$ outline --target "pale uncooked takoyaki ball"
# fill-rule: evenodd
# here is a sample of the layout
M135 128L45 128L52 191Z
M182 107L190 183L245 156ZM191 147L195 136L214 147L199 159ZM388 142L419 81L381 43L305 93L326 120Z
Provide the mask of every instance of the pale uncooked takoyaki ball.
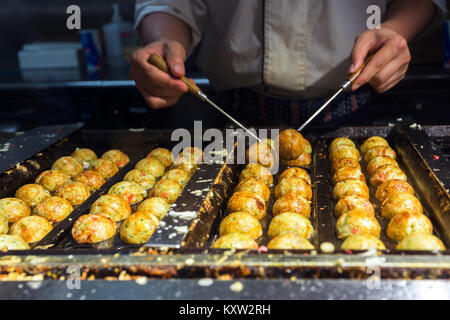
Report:
M238 233L231 233L223 235L219 238L212 244L212 248L223 249L258 249L258 244L249 236L244 234Z
M259 164L254 163L252 164L248 164L245 168L241 173L239 179L241 181L247 178L252 177L262 181L263 182L269 187L273 184L273 177L271 173L268 169L263 166Z
M397 162L397 161L390 157L380 156L372 159L367 165L367 171L370 176L374 174L376 170L377 169L383 166L388 165L399 166Z
M403 240L405 237L415 233L425 233L432 234L433 231L433 227L430 221L426 216L422 214L418 214L413 212L403 211L404 212L397 213L390 221L387 228L386 233L388 237L394 240L399 241Z
M170 204L164 199L160 197L153 197L143 201L139 206L137 210L138 212L142 212L156 216L159 220L162 220L167 213L170 207Z
M128 155L121 151L116 149L112 149L112 150L107 151L103 154L101 158L104 159L109 160L115 164L118 168L121 168L125 166L130 160L128 156Z
M347 212L355 209L359 209L364 211L371 215L375 215L374 207L373 206L368 199L362 197L357 195L350 195L340 199L337 203L335 207L335 214L338 218Z
M93 163L97 158L97 156L93 150L86 148L77 148L71 155L71 157L75 158L77 160L83 165L84 169L88 169Z
M97 199L91 207L89 214L102 215L114 221L121 221L130 215L132 211L129 203L122 196L114 194L106 194Z
M379 136L372 136L364 141L364 142L361 146L361 152L364 154L370 150L371 149L378 146L389 146L388 142L383 138Z
M268 244L268 249L282 249L286 250L290 249L305 250L311 250L315 248L307 239L301 236L296 233L284 233L277 236L270 240Z
M131 205L136 204L142 201L147 195L146 190L136 183L128 181L122 181L115 184L109 189L108 194L115 194L121 196Z
M355 144L354 143L351 139L344 137L340 137L336 138L331 142L329 147L329 151L334 150L336 147L341 146L343 145L348 146L355 148L356 148Z
M276 199L277 199L288 193L293 193L297 194L301 196L307 200L312 200L312 191L311 187L305 179L292 176L288 177L279 182L280 183L276 186L274 194Z
M142 244L147 242L150 238L156 229L159 222L158 218L152 215L148 215L143 212L136 212L128 217L122 224L120 228L120 236L121 240L127 243L132 244Z
M188 156L184 157L178 157L174 160L173 164L174 168L181 169L187 172L191 175L198 169L198 165L195 161L194 156Z
M261 181L255 178L248 178L239 182L235 189L235 192L240 191L246 191L251 192L257 194L263 198L266 202L269 201L270 195L270 189Z
M144 158L137 163L135 168L142 171L147 173L150 174L156 178L157 178L161 177L164 173L165 172L165 168L163 164L158 160L154 158Z
M249 236L254 239L256 239L262 236L262 227L258 219L253 215L247 212L233 212L223 219L220 225L219 232L221 236L232 233L238 233L245 234Z
M47 235L53 228L50 222L46 219L42 217L36 215L32 215L23 218L14 223L9 230L9 234L16 235L20 236L22 239L28 243L34 243L39 241Z
M167 201L170 204L174 203L176 200L181 194L183 189L182 186L175 181L173 180L168 179L166 180L160 180L155 186L151 193L152 198L153 197L160 197Z
M238 191L233 194L229 200L227 204L227 208L229 212L234 212L245 211L249 213L254 215L259 220L265 217L266 213L266 204L263 198L256 194L246 191Z
M20 199L16 198L4 198L0 200L0 215L7 217L9 223L13 223L19 220L24 217L31 215L31 210L28 204L24 201Z
M414 190L410 184L406 181L397 179L391 179L393 180L386 181L379 186L378 187L376 191L375 196L376 197L378 201L382 202L391 196L396 193L408 193L412 195L414 195Z
M345 167L338 169L333 176L332 180L333 184L336 184L337 182L349 179L356 179L360 180L365 183L366 181L365 177L361 170L361 169L353 167Z
M9 229L9 227L8 220L6 216L0 215L0 234L7 234Z
M343 214L338 220L336 226L338 238L345 238L351 235L358 234L370 234L378 238L380 235L381 228L376 218L371 214L364 210L354 209Z
M386 248L382 241L378 238L370 234L355 234L347 237L340 247L344 250L366 250L373 249L382 250L386 250Z
M134 170L131 170L125 175L124 180L127 181L134 182L138 184L143 188L146 190L149 190L153 188L156 182L156 178L152 175L151 174L137 169L132 169Z
M283 196L277 199L273 206L272 213L274 217L282 213L287 212L292 212L300 214L309 219L311 211L311 206L310 202L299 195L294 193L288 193Z
M355 159L351 158L342 158L332 163L331 164L331 170L333 174L338 170L341 168L348 167L353 167L361 169L361 167L359 161Z
M269 237L273 238L281 234L288 233L296 233L301 236L305 238L310 238L313 232L313 228L309 219L300 214L291 212L284 212L274 217L269 225L268 234Z
M85 170L76 176L74 180L83 184L87 187L90 192L94 192L100 188L105 182L105 180L98 172L91 170Z
M301 168L296 167L292 167L285 170L281 173L279 177L278 182L280 182L285 178L293 176L300 178L302 178L305 180L311 185L311 180L310 176L306 170Z
M30 249L30 248L27 242L26 242L18 235L0 234L0 251L19 250L26 250Z
M336 183L333 189L333 199L338 200L347 196L352 195L358 195L366 199L369 199L369 189L365 183L358 179L348 179Z
M50 197L51 195L48 190L44 189L41 185L37 184L25 184L16 191L15 196L15 197L20 199L24 201L30 206L36 206L37 204L45 199Z
M407 177L404 173L398 166L386 165L376 169L372 176L370 178L370 182L372 186L377 187L383 183L387 181L395 179L407 181Z
M373 159L380 156L385 157L389 157L395 160L396 158L396 152L388 146L377 146L368 150L364 155L364 160L367 164L368 163Z
M176 168L168 171L162 176L161 180L173 180L180 184L184 188L188 182L190 178L190 173L182 169L178 169Z
M445 247L443 243L440 239L433 235L428 233L415 233L408 236L404 237L402 241L397 245L397 250L407 250L426 251L430 251L445 250Z
M154 148L147 156L147 158L154 158L158 160L167 168L171 166L173 162L173 157L172 152L165 148Z
M382 205L381 211L381 215L386 219L390 219L397 214L406 211L413 213L419 214L423 214L423 208L419 200L414 196L408 193L395 193L384 201Z
M83 184L79 182L70 182L65 185L57 189L55 195L67 199L73 206L78 205L82 203L87 199L89 198L90 194L90 193L87 187Z
M55 170L47 170L38 175L38 176L35 181L36 184L40 184L42 186L50 192L52 192L56 191L56 189L70 181L70 177L66 174L61 171Z
M199 164L202 162L203 158L203 152L200 148L196 147L186 147L180 152L179 156L188 159L193 159L195 164Z
M79 161L72 157L68 156L65 156L58 159L54 162L52 166L52 170L58 170L66 174L71 178L73 178L81 172L83 171L83 167L81 163Z
M51 222L55 223L61 221L70 214L73 210L71 203L67 200L61 197L53 196L42 201L34 208L33 213L34 214L45 218Z
M95 171L101 175L104 179L109 179L113 177L119 170L118 166L113 162L109 160L100 158L94 161L91 167L91 169Z
M86 214L79 217L75 222L72 229L72 236L75 241L79 243L96 243L104 241L111 238L115 235L117 228L117 224L113 221L106 217L102 215L90 214Z

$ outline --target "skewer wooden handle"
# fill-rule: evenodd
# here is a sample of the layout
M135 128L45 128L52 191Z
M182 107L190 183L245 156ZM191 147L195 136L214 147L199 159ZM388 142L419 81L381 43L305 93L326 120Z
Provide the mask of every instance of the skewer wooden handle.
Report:
M368 55L362 65L353 73L349 75L348 80L351 82L353 82L361 73L364 68L367 64L372 58L375 55L373 54L369 55Z

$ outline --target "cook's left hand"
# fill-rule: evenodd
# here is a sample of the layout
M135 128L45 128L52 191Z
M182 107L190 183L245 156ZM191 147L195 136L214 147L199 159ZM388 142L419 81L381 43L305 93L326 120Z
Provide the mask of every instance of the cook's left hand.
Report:
M352 63L349 70L349 74L355 72L362 64L367 55L374 53L374 55L364 68L359 76L352 85L352 90L356 90L364 84L369 83L377 92L381 93L390 89L403 79L408 68L411 57L406 39L396 32L390 29L381 27L380 29L368 30L360 34L356 39L351 55L351 59Z

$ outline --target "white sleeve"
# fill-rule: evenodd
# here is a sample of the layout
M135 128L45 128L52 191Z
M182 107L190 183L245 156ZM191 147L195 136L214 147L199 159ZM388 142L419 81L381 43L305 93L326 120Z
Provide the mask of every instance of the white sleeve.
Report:
M205 28L206 22L208 17L206 4L201 0L137 0L135 10L135 29L137 29L145 16L151 13L162 12L170 14L178 18L184 22L190 27L191 33L191 40L190 47L188 51L188 55L192 53L193 49L197 46L200 41Z

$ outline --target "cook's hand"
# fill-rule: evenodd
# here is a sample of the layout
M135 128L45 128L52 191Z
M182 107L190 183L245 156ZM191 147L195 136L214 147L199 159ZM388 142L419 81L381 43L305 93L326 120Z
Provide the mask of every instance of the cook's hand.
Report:
M186 57L186 53L184 48L178 41L172 41L164 40L151 43L143 48L138 50L132 55L131 64L131 68L129 74L131 78L135 81L137 89L139 90L147 104L152 108L156 109L168 107L176 103L182 95L188 91L187 86L180 80L174 78L149 63L148 60L151 54L155 53L166 60L172 74L176 77L180 77L185 75L184 61Z
M377 92L381 93L390 89L403 79L407 70L411 58L406 39L391 29L381 27L381 29L368 30L360 34L356 39L351 55L352 64L349 70L349 74L355 72L362 64L369 53L375 53L371 60L367 64L359 76L354 82L352 86L352 90L356 90L364 84L369 83Z

